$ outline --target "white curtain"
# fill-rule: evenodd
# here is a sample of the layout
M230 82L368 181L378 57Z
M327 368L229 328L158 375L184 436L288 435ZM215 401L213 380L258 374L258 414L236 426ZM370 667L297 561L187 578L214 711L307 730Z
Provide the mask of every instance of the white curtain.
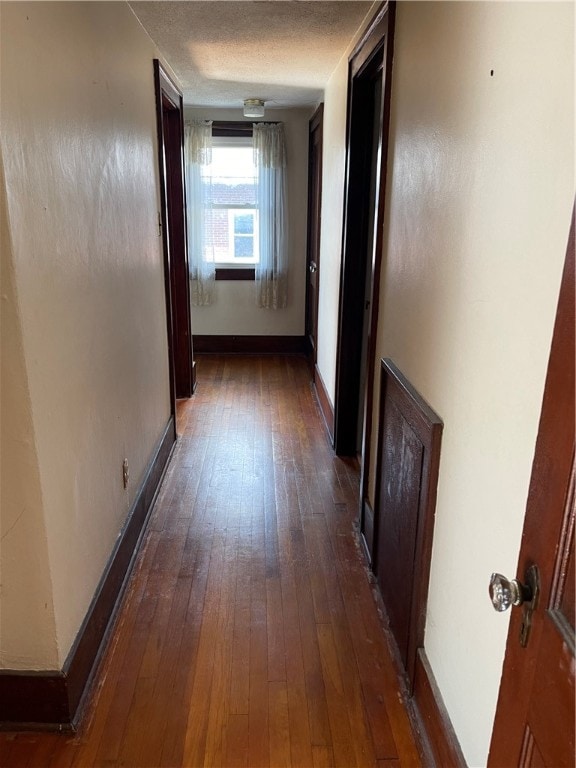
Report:
M286 307L287 301L287 279L288 265L286 172L286 156L283 124L274 124L254 123L253 131L254 158L258 176L259 246L259 262L255 270L257 304L261 307L275 309Z
M185 166L187 205L187 222L189 269L191 284L191 300L193 305L198 306L208 305L212 303L214 291L215 269L212 248L212 239L209 235L207 226L211 208L210 177L209 171L212 158L212 121L194 121L185 125Z

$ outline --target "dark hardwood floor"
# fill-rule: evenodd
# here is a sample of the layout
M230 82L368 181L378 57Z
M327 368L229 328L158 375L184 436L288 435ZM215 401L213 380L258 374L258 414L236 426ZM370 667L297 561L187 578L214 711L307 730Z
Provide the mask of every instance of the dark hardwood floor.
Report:
M326 766L420 766L419 759L373 592L375 588L360 551L355 529L358 500L358 474L352 462L334 457L313 395L306 361L299 357L199 356L198 385L194 398L178 403L179 441L154 510L119 616L78 734L0 733L1 766L138 766L317 767Z

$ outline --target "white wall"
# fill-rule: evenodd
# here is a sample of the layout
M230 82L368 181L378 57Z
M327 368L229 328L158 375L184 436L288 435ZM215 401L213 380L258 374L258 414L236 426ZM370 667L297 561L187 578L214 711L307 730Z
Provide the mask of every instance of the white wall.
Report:
M271 335L300 336L304 334L305 314L306 274L308 122L312 113L312 109L267 110L265 119L284 123L287 149L288 210L289 222L289 259L288 304L285 309L275 310L263 309L256 306L255 286L253 281L216 281L215 286L215 299L212 305L204 307L192 307L192 330L195 335ZM242 120L241 111L228 109L196 108L187 105L185 109L185 119Z
M3 234L3 271L6 312L15 335L2 351L2 369L10 371L7 390L2 390L3 417L12 400L18 402L20 412L7 411L8 423L2 433L2 548L1 663L3 667L40 669L62 667L170 413L162 255L157 230L158 201L155 108L152 61L157 52L126 3L2 3L1 140L8 225ZM131 481L127 490L122 489L122 458L129 459Z
M491 571L515 574L545 375L574 194L574 7L566 3L402 3L397 8L384 261L376 359L390 356L444 420L444 429L425 642L426 652L469 766L484 766L489 746L509 618L493 612L486 591Z

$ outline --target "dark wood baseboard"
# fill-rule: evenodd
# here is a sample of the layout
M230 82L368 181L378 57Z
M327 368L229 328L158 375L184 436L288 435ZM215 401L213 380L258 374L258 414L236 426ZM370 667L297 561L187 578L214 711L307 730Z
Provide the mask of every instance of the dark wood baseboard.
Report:
M424 648L419 648L417 655L415 669L414 691L410 706L410 713L413 719L416 729L421 735L438 768L467 768L465 760L429 663Z
M193 335L193 347L195 353L230 354L306 354L306 336L277 336L243 335L239 336L229 335Z
M215 280L230 281L240 281L242 280L255 281L255 268L245 268L241 269L237 268L228 268L217 267L215 271Z
M330 401L324 382L317 366L315 368L314 385L317 397L332 444L334 441L334 409Z
M43 730L73 730L70 715L66 675L61 671L34 671L0 670L0 730L38 729Z
M0 670L0 727L5 730L26 728L74 730L82 711L83 705L101 657L138 550L139 544L176 440L174 418L170 417L115 547L112 553L78 634L62 670L48 671L32 671Z

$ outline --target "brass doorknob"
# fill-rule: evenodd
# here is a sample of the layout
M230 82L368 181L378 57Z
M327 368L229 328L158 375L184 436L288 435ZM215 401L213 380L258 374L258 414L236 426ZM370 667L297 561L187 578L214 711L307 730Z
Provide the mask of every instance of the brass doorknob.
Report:
M528 585L524 585L516 579L509 580L501 574L493 573L490 580L489 592L493 607L498 612L506 611L511 605L516 606L532 601L533 593L532 588Z

